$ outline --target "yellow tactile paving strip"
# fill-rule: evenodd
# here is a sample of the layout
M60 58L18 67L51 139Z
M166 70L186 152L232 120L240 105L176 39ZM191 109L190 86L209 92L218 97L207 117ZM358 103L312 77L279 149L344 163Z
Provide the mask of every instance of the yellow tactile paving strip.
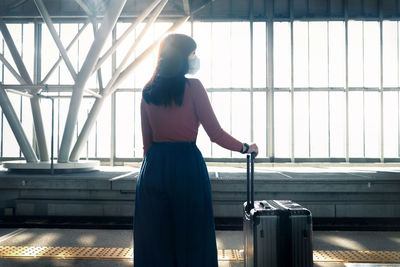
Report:
M368 263L400 263L400 251L314 251L313 256L314 262L347 262Z
M218 261L244 261L244 259L243 250L231 249L227 249L221 250L222 249L218 250Z
M133 256L133 248L109 248L87 247L50 247L6 246L0 246L0 257L5 258L18 258L22 257L37 258L50 258L73 259L131 259Z
M0 246L0 258L45 258L68 259L97 259L128 260L133 258L133 248L112 248L90 247L43 247L21 246ZM338 262L371 263L400 263L400 251L322 251L318 250L313 252L314 262ZM231 249L225 249L223 250L218 250L218 261L243 261L243 250Z

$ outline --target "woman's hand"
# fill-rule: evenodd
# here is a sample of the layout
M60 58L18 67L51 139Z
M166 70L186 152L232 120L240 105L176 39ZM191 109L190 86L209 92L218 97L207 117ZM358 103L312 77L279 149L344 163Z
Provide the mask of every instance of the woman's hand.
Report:
M258 154L258 145L257 147L256 143L251 143L248 151L249 154L253 152L254 152L256 157Z
M250 154L254 152L256 157L258 154L258 145L257 147L256 143L250 143L252 144L248 145L249 147L247 151L248 152L241 152L244 153ZM245 144L243 144L242 151L246 151L247 148Z

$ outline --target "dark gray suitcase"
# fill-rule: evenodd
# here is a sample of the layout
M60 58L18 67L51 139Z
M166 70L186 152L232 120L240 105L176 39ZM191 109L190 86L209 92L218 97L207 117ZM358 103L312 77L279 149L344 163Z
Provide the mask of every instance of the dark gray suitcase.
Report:
M244 203L244 249L245 267L309 267L313 266L312 238L312 219L310 211L300 205L289 200L272 200L254 201L254 155L247 156L247 202Z

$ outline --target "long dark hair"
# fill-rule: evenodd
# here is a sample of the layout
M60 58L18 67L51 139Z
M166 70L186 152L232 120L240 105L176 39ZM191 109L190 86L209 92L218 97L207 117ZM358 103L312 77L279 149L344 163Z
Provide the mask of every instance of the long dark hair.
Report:
M195 41L189 36L181 34L170 34L161 42L159 52L156 68L151 78L144 88L142 94L145 101L150 104L159 105L170 106L174 103L179 106L182 105L185 86L187 80L184 75L188 73L189 68L188 61L188 56L197 48Z

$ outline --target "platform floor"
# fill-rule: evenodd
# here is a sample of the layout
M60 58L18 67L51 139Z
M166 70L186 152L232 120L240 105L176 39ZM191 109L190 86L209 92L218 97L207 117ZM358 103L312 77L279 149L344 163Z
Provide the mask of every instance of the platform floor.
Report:
M0 246L27 246L42 247L46 246L55 247L103 247L128 248L133 246L132 235L132 231L128 230L99 230L77 229L0 229ZM314 250L348 250L363 251L367 250L376 251L400 251L400 232L381 232L361 231L357 232L343 231L314 231ZM0 266L9 267L7 266L20 267L24 266L35 267L54 266L58 267L71 266L77 267L82 266L86 267L133 266L132 260L106 260L84 259L52 259L18 258L14 259L4 258L0 258ZM217 231L217 243L218 249L243 249L243 235L242 231ZM400 263L393 264L341 263L327 263L315 262L314 266L321 267L375 267L379 266L390 267L400 267ZM219 261L219 267L242 267L244 262L237 262Z

